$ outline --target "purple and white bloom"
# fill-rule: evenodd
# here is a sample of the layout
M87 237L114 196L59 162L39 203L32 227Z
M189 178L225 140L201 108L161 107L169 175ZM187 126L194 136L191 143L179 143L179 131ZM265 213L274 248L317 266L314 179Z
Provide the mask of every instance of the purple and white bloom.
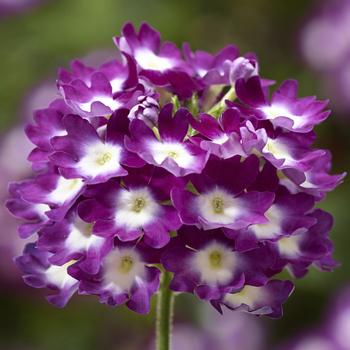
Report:
M195 76L201 80L206 85L215 85L219 84L228 85L234 85L237 80L242 78L245 79L258 75L258 64L256 58L252 55L240 56L238 48L233 45L229 45L216 54L214 55L200 50L192 52L188 43L183 44L184 57L194 72Z
M283 183L290 191L295 193L300 191L308 193L314 196L318 200L324 198L326 193L335 189L343 180L346 174L345 172L341 174L335 175L329 174L331 167L331 155L329 151L326 151L322 156L312 159L309 163L310 168L307 171L301 172L294 169L286 169L282 172L288 177L289 181L284 181Z
M285 266L291 274L298 278L302 277L307 273L309 265L313 265L322 270L329 271L335 268L337 264L334 260L330 258L333 249L333 245L329 238L329 233L333 224L333 220L331 215L319 209L317 209L308 216L317 220L310 228L300 228L295 230L291 235L283 237L273 243L269 243L270 247L279 255L279 259L275 263L273 270L282 270Z
M329 116L330 112L324 110L329 101L320 101L313 97L298 98L298 83L294 80L290 80L283 82L279 88L273 93L270 102L266 97L263 90L262 84L259 77L255 76L247 80L239 79L236 83L236 92L238 97L241 102L251 107L256 118L260 120L270 120L275 127L280 127L284 129L298 133L306 133L312 130L314 126L322 122Z
M94 234L93 229L93 223L84 221L79 215L78 208L73 208L66 216L63 220L44 227L39 231L38 248L49 251L53 254L49 259L50 263L62 265L74 260L81 260L79 266L85 271L89 273L97 273L100 266L101 260L113 245L113 239L108 239Z
M127 175L127 170L121 165L139 166L140 162L136 156L132 155L124 149L124 133L127 126L128 110L120 110L115 114L108 121L105 135L100 136L95 129L87 120L75 115L70 115L65 118L63 122L67 132L67 136L56 137L53 143L53 147L57 151L50 156L52 163L59 167L60 173L68 179L84 179L85 182L90 184L103 182L112 177L124 176Z
M312 168L312 162L317 159L325 155L326 151L324 150L313 150L309 148L314 139L313 135L306 134L300 137L300 134L293 134L286 132L288 133L282 133L273 138L266 136L264 139L264 146L261 151L262 155L278 169L296 169L304 172Z
M31 180L25 181L17 185L18 196L24 201L35 205L34 207L42 217L44 213L52 219L58 220L62 218L74 203L74 202L84 190L85 186L81 179L67 179L60 175L54 172L48 172L50 173L41 174ZM10 205L11 201L7 204Z
M31 202L23 198L23 188L29 184L27 183L13 183L9 185L10 200L9 198L6 204L8 209L15 217L24 221L18 228L18 233L21 238L25 239L38 232L40 228L48 222L49 218L47 214L51 209L48 204Z
M189 71L189 68L181 56L180 50L171 42L166 42L161 45L159 33L146 23L142 23L138 33L136 32L134 26L130 23L126 23L122 30L122 36L114 38L114 41L119 50L133 56L136 61L139 68L139 74L149 80L154 84L160 86L165 86L169 84L178 72L180 74Z
M80 204L80 210L82 217L91 222L96 221L93 230L94 233L103 237L117 237L122 241L132 241L144 237L144 241L151 247L160 248L166 245L170 240L170 232L175 231L182 225L175 208L166 202L170 202L170 192L173 187L181 186L182 182L178 180L162 169L156 168L149 166L136 171L123 179L121 184L113 180L106 183L97 189L98 192L94 199L88 199Z
M161 257L161 261L166 270L173 272L174 276L170 286L172 290L193 293L202 299L211 301L219 299L227 293L232 293L241 289L246 284L259 285L263 285L267 282L268 278L265 273L273 263L273 257L270 251L264 247L244 253L235 251L234 242L222 236L221 230L203 231L193 227L185 226L179 230L177 237L173 239L165 250Z
M69 300L78 289L79 282L68 273L68 268L73 265L76 261L72 260L61 266L52 264L49 261L51 254L45 250L41 250L35 247L35 244L28 244L25 248L22 256L16 258L16 263L17 265L23 273L23 278L26 284L35 288L47 288L57 292L46 297L49 302L58 307L64 307Z
M189 178L194 187L194 192L187 189L175 188L171 194L174 205L179 212L180 217L183 223L187 225L194 225L202 228L206 230L224 227L230 229L237 230L245 228L253 224L262 224L268 221L264 214L271 205L274 199L274 194L271 192L245 191L254 181L258 173L259 161L257 157L251 156L242 162L239 156L234 157L227 160L221 160L212 156L202 174L189 176ZM234 178L231 174L235 174Z
M40 170L46 167L49 162L48 158L54 150L52 149L51 139L58 136L62 136L67 134L66 130L63 123L63 118L73 111L67 106L63 100L59 99L51 103L48 108L40 110L36 110L33 116L34 123L29 124L26 128L26 134L29 140L36 146L28 156L28 160L31 161L35 170Z
M313 197L307 194L299 193L294 195L289 193L285 188L281 187L276 190L276 196L274 202L264 214L268 221L265 223L257 224L253 224L242 230L236 230L224 229L225 235L230 238L235 240L237 250L243 250L250 249L256 247L259 242L268 241L277 241L285 236L289 236L297 230L301 228L308 228L316 223L317 219L306 214L313 208L315 202Z
M200 173L204 167L209 154L186 138L189 127L190 114L186 109L182 108L176 111L173 117L173 104L168 104L160 111L158 119L159 137L141 120L133 120L130 124L130 132L131 136L126 138L125 146L128 150L135 153L149 164L164 168L175 176L184 176L193 173Z
M150 300L153 294L158 290L160 281L160 273L159 269L149 265L157 262L157 253L152 252L150 248L134 242L126 243L116 241L114 247L110 250L101 263L98 273L94 274L88 274L79 268L79 263L73 267L71 272L74 277L80 281L79 288L79 293L82 294L98 295L101 303L112 306L116 306L125 304L130 309L141 314L148 313L150 309Z
M213 305L221 311L221 305L224 305L228 308L234 310L238 310L256 315L267 315L273 318L280 318L282 315L282 305L288 298L295 289L291 281L270 280L265 285L259 286L250 285L248 282L240 291L226 294L220 301L214 301Z
M191 123L192 128L198 132L204 139L200 137L196 138L192 138L203 150L208 151L212 154L225 159L230 158L236 155L246 156L246 154L241 143L240 130L239 131L240 121L240 111L235 108L229 108L220 116L219 120L217 120L209 114L200 114L197 119L192 118Z
M103 65L98 69L87 67L79 61L72 62L72 73L65 70L60 70L60 79L58 82L58 87L67 104L78 114L87 118L109 116L117 110L121 108L132 108L137 102L137 98L145 93L142 85L137 86L138 80L135 62L129 55L125 55L126 64L122 65L119 61L115 60L109 62Z

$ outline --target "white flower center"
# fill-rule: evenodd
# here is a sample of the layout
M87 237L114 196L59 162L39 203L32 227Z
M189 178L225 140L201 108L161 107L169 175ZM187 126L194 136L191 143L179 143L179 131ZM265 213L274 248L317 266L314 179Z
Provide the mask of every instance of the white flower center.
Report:
M200 273L202 281L209 284L223 284L227 283L233 278L234 270L237 260L235 253L226 246L220 243L216 242L212 242L203 249L200 250L194 254L193 263L196 270Z
M276 139L274 139L268 138L267 142L263 149L263 153L270 153L277 159L284 159L284 165L291 164L295 163L293 158L290 154L288 149L286 146Z
M174 66L172 60L167 58L156 56L152 51L144 49L140 49L135 52L135 56L136 60L140 66L144 69L153 70L164 71L173 67Z
M57 183L55 190L52 191L49 195L48 200L53 203L62 204L68 200L72 199L73 198L77 195L84 185L82 179L65 179L64 177L60 176Z
M190 166L195 162L195 158L181 143L171 142L156 142L158 141L150 143L150 149L153 157L157 164L162 164L167 158L171 158L176 162L178 166L182 168L186 168Z
M56 286L60 289L64 288L66 285L70 285L75 284L76 280L68 274L67 270L69 266L70 266L76 262L76 260L72 260L61 266L52 265L47 269L45 273L48 283L52 284Z
M91 112L91 108L93 103L96 102L100 102L104 105L108 107L113 111L114 111L121 107L121 106L120 102L117 101L112 98L112 96L105 96L101 95L103 96L94 96L90 101L83 103L78 103L79 106L81 110L83 110L85 112Z
M93 229L93 223L88 223L84 221L77 217L74 223L71 224L69 234L65 242L65 245L68 250L78 252L87 250L91 245L98 246L105 240L101 237L94 235L92 231Z
M109 254L106 258L104 262L104 280L107 285L111 285L115 288L119 290L126 291L130 290L134 283L140 283L144 277L145 273L145 266L141 259L140 255L134 250L130 248L123 248L119 249L117 248Z
M292 120L293 122L293 127L295 128L302 127L305 123L303 116L297 115L292 114L285 106L279 105L272 105L270 106L266 106L261 108L261 109L268 119L272 119L272 120L278 117L285 117Z
M281 238L277 243L278 248L281 256L293 258L297 256L299 256L298 255L300 251L299 244L302 237L301 235L291 235L293 236L285 237Z
M207 193L201 194L196 198L197 207L201 216L208 221L211 222L226 224L232 223L239 214L239 206L237 200L228 192L219 188L217 188Z
M50 210L50 207L46 204L35 204L34 206L37 213L42 219L47 219L47 215L45 213Z
M125 79L121 78L116 78L110 81L110 82L112 89L112 91L113 93L118 92L122 90L123 82L124 84Z
M225 302L232 307L238 307L243 304L244 304L251 307L260 299L264 297L263 295L264 293L263 288L254 286L246 285L240 292L232 294L226 294L224 298Z
M269 221L269 222L262 224L255 224L250 226L250 230L251 228L255 234L256 237L260 239L265 239L274 238L277 234L281 233L281 229L280 225L281 219L283 215L279 209L274 205L273 204L265 213L265 215Z
M121 190L118 195L117 200L117 204L115 216L115 221L118 226L125 226L129 229L134 229L139 228L151 222L156 219L158 212L159 214L160 207L154 199L152 195L148 189L145 187L143 188L134 189L127 191L129 190Z
M79 161L78 166L81 170L84 175L94 177L101 174L107 174L116 171L120 168L120 163L121 147L117 145L113 144L99 142L94 144L87 146L85 156Z
M227 134L223 134L223 135L219 137L212 140L212 142L216 144L221 145L228 141L229 140L229 136Z

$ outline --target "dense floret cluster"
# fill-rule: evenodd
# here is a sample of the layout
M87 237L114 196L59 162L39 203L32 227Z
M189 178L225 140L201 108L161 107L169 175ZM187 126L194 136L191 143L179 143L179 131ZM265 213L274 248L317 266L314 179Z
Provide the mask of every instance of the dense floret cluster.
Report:
M311 265L327 271L332 270L336 265L332 258L332 244L328 237L332 226L332 216L314 206L340 183L344 175L329 175L331 160L329 151L312 148L315 138L314 127L328 117L327 103L312 97L298 98L296 81L286 81L269 96L271 81L260 77L258 62L253 54L241 55L235 46L229 45L215 55L202 51L193 51L186 43L180 51L172 42L161 43L159 33L146 24L142 24L138 32L128 23L114 40L121 57L96 68L87 67L79 61L73 61L70 71L61 69L56 86L61 97L45 108L34 113L34 120L26 129L27 136L36 147L28 156L37 174L34 178L10 185L11 197L7 204L10 211L23 221L18 232L23 239L36 234L36 241L26 246L24 253L15 260L23 272L26 283L37 288L46 287L55 291L47 299L62 308L74 293L98 295L100 302L114 306L125 304L134 311L144 313L149 311L151 298L158 290L161 271L170 271L173 276L170 287L174 291L192 293L221 311L223 306L256 314L280 317L283 304L294 289L292 281L278 279L278 273L287 268L293 278L303 277Z

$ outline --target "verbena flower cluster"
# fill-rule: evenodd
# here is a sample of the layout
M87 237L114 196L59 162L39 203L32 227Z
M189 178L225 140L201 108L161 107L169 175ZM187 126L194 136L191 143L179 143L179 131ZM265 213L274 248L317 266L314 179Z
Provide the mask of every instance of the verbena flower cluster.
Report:
M137 32L131 24L125 24L120 37L113 39L122 56L94 69L74 60L70 71L60 70L57 85L60 96L46 108L35 112L34 121L25 131L36 147L28 156L37 175L31 179L10 185L11 198L6 205L14 215L24 220L18 231L22 239L37 234L37 241L26 246L23 255L16 259L27 284L37 288L46 287L55 291L47 297L51 303L63 307L74 293L98 295L100 302L113 306L125 304L135 312L146 313L150 310L150 299L159 289L161 269L174 274L170 286L173 291L192 293L221 311L223 306L256 314L277 317L281 315L282 305L294 289L291 281L278 279L277 275L286 268L296 278L303 277L311 265L327 271L337 266L332 257L332 244L328 237L332 224L332 216L314 205L340 183L344 175L329 175L331 159L329 151L311 148L315 139L314 126L328 118L327 103L312 97L298 98L296 81L286 81L269 96L272 81L260 78L258 62L253 54L241 55L235 46L229 45L215 55L202 51L192 51L187 43L181 51L171 42L161 43L159 33L144 23Z

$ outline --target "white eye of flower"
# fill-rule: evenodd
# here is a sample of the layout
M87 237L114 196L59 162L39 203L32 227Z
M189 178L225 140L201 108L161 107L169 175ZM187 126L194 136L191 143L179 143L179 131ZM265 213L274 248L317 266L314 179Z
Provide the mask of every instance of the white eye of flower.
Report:
M261 108L261 109L268 119L272 119L272 120L278 117L286 117L292 120L293 122L293 126L294 128L301 127L304 125L304 120L303 116L297 115L295 115L288 110L285 106L277 105L273 105L269 106L266 106Z
M65 179L65 178L61 176L58 180L55 190L50 193L48 200L58 204L62 204L66 201L75 197L82 188L84 184L82 180L80 179Z
M221 145L228 141L229 140L229 136L227 134L223 134L223 135L219 137L212 140L212 142L216 144Z
M291 235L293 236L285 237L281 238L277 243L278 248L281 255L281 256L290 257L292 258L297 256L300 252L299 244L302 237L301 235Z
M287 147L277 140L275 139L268 138L267 142L263 149L263 153L270 153L277 159L283 159L285 160L284 164L291 164L294 160L292 156L291 156Z
M104 242L104 238L94 235L93 234L93 223L88 223L84 221L79 218L76 218L75 222L71 224L69 234L65 242L65 245L68 250L77 252L87 250L91 245L96 246L100 246Z
M114 111L121 107L121 104L117 101L112 98L113 97L105 96L94 96L91 100L85 103L79 103L79 108L85 112L91 112L91 107L94 102L100 102L104 105L108 107L113 111Z
M144 49L140 49L135 52L135 56L136 60L140 66L144 69L163 71L172 68L173 66L172 60L167 58L156 56L152 51Z
M237 307L243 304L252 307L259 299L263 298L264 291L261 287L257 287L248 285L246 285L240 292L232 294L226 294L224 300L227 304L233 307Z
M119 249L117 248L107 256L104 263L104 271L105 269L104 278L106 283L119 290L128 291L132 287L134 283L139 283L143 278L145 274L145 268L144 264L141 259L140 255L134 250L130 248L125 248Z
M226 246L222 244L217 242L213 242L204 248L194 253L193 264L196 270L200 273L202 281L211 284L223 284L228 282L232 279L237 260L235 253Z
M69 266L70 266L76 262L76 260L72 260L61 266L52 265L47 269L45 274L48 282L56 286L61 289L62 287L63 289L65 285L69 284L73 284L77 281L76 280L68 274L67 270Z
M280 225L281 219L283 215L279 209L274 205L273 205L266 211L264 215L266 216L269 221L267 223L261 224L256 224L252 225L249 227L254 233L257 238L262 239L267 239L275 237L277 233L278 234L281 233L281 229Z
M35 204L34 207L38 215L43 219L47 219L47 217L45 213L46 212L50 210L50 207L46 204Z
M116 210L115 217L116 224L119 226L125 226L130 229L134 229L139 228L149 223L156 218L159 212L160 207L153 197L149 190L145 187L143 188L134 189L127 191L129 190L121 190L118 195L117 200Z
M227 224L232 223L238 215L240 206L238 204L237 200L228 192L219 188L217 188L207 193L201 194L196 198L196 204L200 214L203 218L210 222L214 222L218 223Z
M117 145L99 142L94 144L87 146L86 148L86 152L84 157L79 161L78 166L81 170L84 175L90 176L94 177L102 173L107 173L118 170L120 167L120 161L121 147Z
M150 143L150 148L152 155L157 164L162 164L166 158L170 158L174 160L180 167L185 168L189 166L195 162L195 158L181 143L171 142L159 142L158 141Z

